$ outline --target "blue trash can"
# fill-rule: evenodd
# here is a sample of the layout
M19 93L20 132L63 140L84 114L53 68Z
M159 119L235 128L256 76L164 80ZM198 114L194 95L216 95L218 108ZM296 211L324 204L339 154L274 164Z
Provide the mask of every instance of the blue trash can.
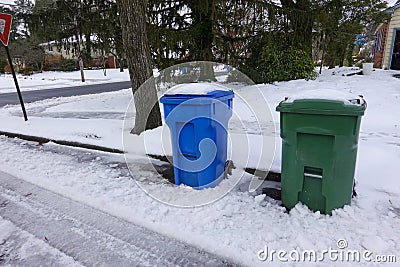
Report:
M164 107L164 114L166 123L170 129L173 153L175 184L177 185L184 184L197 189L215 187L224 177L224 166L227 159L227 136L228 122L232 115L232 108L234 93L230 90L217 84L211 83L194 83L176 86L168 91L160 100Z

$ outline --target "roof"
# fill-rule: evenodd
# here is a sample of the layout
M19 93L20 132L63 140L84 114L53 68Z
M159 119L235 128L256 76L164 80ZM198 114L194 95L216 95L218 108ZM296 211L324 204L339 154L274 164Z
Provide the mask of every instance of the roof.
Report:
M61 42L62 43L77 43L77 40L75 36L74 36L67 38L63 38ZM61 43L58 41L54 40L52 41L40 44L38 45L41 46L54 45L58 45ZM94 35L92 35L91 34L90 39L92 42L95 42L99 39ZM81 42L86 42L86 36L84 35L82 35Z
M388 1L389 7L386 11L388 14L393 14L396 10L400 8L400 0L398 0L395 2L394 2L395 0L393 1Z

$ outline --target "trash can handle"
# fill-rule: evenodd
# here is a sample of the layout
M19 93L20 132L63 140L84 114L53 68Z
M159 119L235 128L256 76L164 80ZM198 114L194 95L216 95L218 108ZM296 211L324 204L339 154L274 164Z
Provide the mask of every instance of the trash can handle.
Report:
M362 106L365 106L363 107L367 108L367 104L366 100L365 100L363 95L359 95L359 96L362 100L363 101ZM359 102L361 102L359 98L358 100L358 104L362 104Z

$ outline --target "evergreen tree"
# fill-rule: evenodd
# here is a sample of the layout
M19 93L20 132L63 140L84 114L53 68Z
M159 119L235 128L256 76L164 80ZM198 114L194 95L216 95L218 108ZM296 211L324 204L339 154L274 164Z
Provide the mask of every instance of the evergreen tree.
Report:
M29 26L32 33L44 42L52 40L57 40L60 48L73 37L74 39L73 45L76 52L84 61L87 66L91 66L91 54L94 49L100 50L105 54L113 52L121 63L123 57L121 29L116 4L114 0L37 0L33 9L31 22Z
M286 34L291 34L290 45L299 48L308 52L311 59L312 45L312 32L315 20L315 9L319 1L313 2L313 0L281 0L282 8L282 12L285 16L284 26Z
M146 14L147 30L152 64L161 70L177 63L191 61L218 61L238 67L257 80L258 70L265 52L302 50L308 54L310 60L318 60L323 55L324 61L331 66L336 64L343 65L346 59L351 59L354 36L362 31L368 23L381 20L385 4L385 0L282 0L278 5L275 1L243 0L148 0ZM88 66L91 61L90 55L93 49L98 49L105 55L111 52L115 54L121 66L125 50L123 44L118 9L114 0L36 0L35 5L29 13L26 7L32 5L30 0L18 0L25 8L20 10L18 21L28 24L28 33L43 41L57 40L61 48L64 39L72 36L76 38L75 48ZM203 68L200 79L213 79L212 68Z
M150 0L148 8L149 36L152 51L153 59L157 67L165 68L174 64L187 61L218 61L238 66L241 61L248 57L249 47L264 31L272 29L271 22L276 19L275 4L271 1L245 0L233 0L229 1L223 0L180 0L174 1ZM212 75L205 73L205 77L211 77Z

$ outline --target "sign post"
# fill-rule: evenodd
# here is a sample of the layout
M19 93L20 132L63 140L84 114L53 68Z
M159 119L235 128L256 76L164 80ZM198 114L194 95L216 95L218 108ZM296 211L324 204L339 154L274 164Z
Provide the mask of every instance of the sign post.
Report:
M9 37L11 26L12 20L12 16L8 14L6 14L0 13L0 40L3 44L5 48L7 55L10 67L13 77L16 88L23 113L25 121L29 120L28 119L21 92L19 86L15 71L13 65L11 56L8 47Z

